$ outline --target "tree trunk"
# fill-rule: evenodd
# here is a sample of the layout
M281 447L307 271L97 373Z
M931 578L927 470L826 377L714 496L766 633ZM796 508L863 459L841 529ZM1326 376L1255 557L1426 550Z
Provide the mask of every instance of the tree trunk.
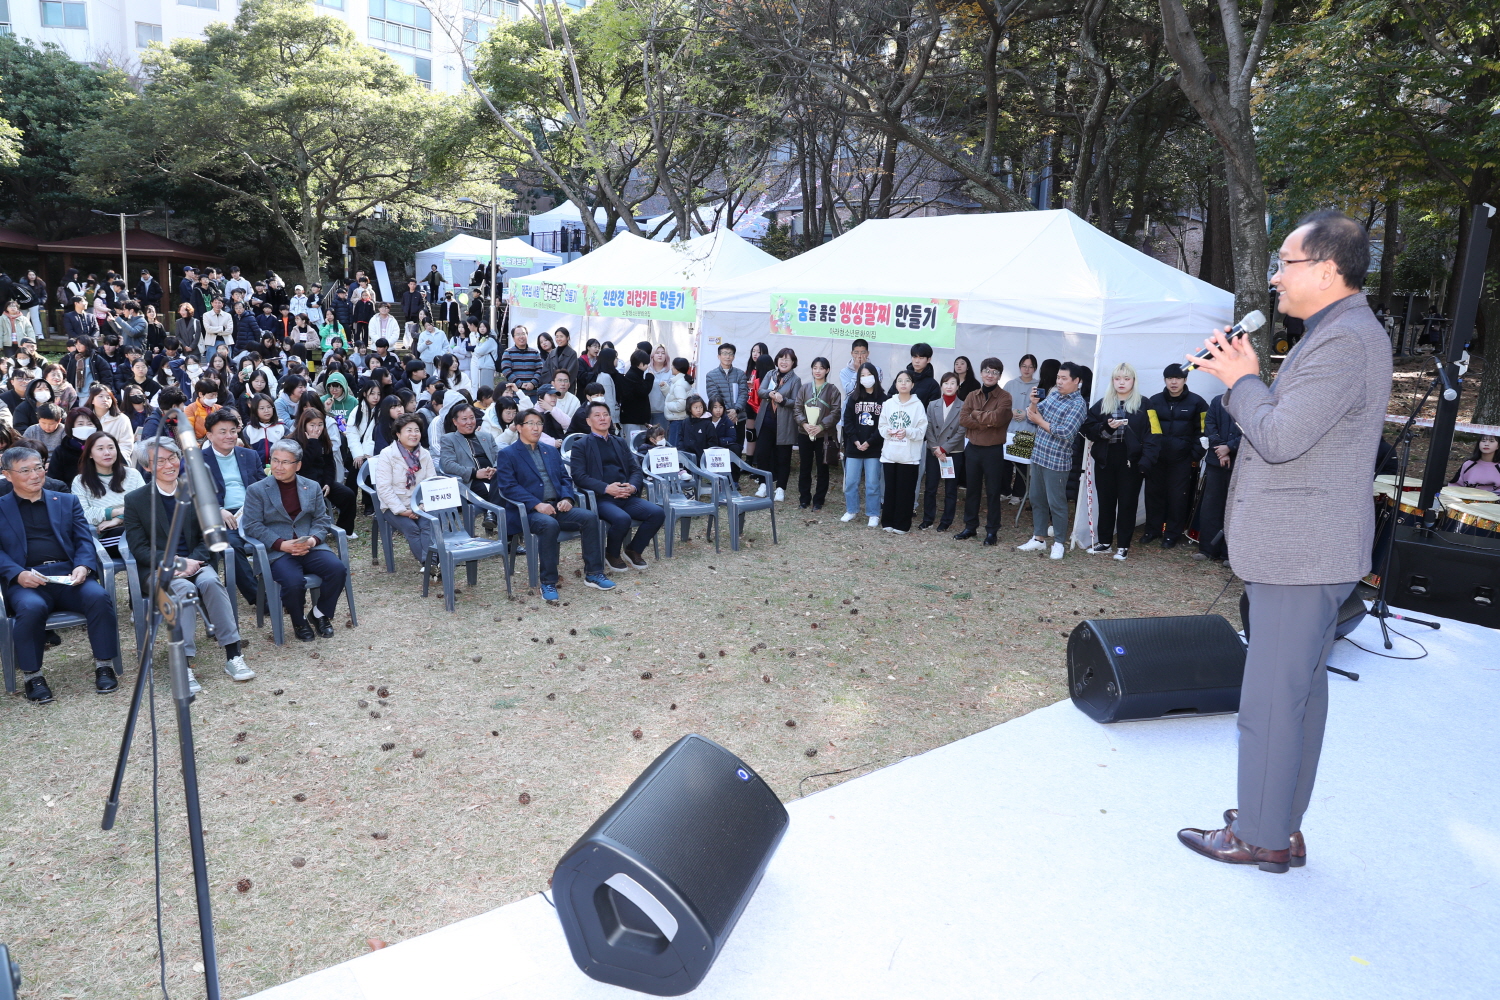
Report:
M1258 172L1250 184L1240 176L1232 163L1227 161L1225 166L1230 219L1230 241L1233 253L1235 318L1243 317L1253 310L1266 311L1269 307L1267 267L1268 263L1268 237L1265 224L1266 200ZM1268 374L1271 326L1268 322L1251 336L1263 364L1263 373Z
M1394 294L1394 271L1397 252L1399 217L1399 200L1395 179L1391 178L1386 185L1386 194L1383 243L1380 272L1378 300L1386 315L1390 315Z
M1236 287L1233 263L1229 201L1223 161L1216 161L1210 169L1204 231L1201 246L1200 280L1232 292Z
M1473 422L1483 424L1500 424L1500 284L1500 234L1492 234L1488 255L1486 275L1481 295L1472 345L1475 352L1484 358L1484 365L1474 412Z

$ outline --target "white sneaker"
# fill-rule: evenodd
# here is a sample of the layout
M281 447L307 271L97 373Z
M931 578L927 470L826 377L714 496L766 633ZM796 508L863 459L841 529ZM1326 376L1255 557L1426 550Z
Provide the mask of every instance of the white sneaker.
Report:
M196 677L191 666L187 671L190 695L195 696L201 692L201 686Z
M1114 560L1119 561L1125 561L1128 557L1129 548L1120 548L1113 557Z
M1017 551L1025 552L1040 551L1046 547L1046 543L1041 540L1036 538L1032 538L1025 543L1016 547Z
M867 526L871 528L876 528L880 526L880 518L877 516L872 516L868 518Z
M754 495L758 498L764 498L767 494L767 487L765 482L762 482Z
M781 502L785 500L785 496L784 489L779 487L775 490L774 499L777 502Z
M347 540L351 542L359 540L360 535L356 532L350 532L347 536Z
M1060 560L1064 558L1065 548L1063 544L1059 542L1053 542L1050 554L1050 559L1055 560Z
M1021 504L1022 498L1018 496L1011 496L1008 501L1010 505L1017 506Z
M894 528L894 527L887 526L884 530L893 533L903 535L909 533L906 530Z
M256 673L247 664L243 655L237 655L227 660L224 667L226 673L233 681L242 682L248 681L256 677Z
M846 523L852 521L858 516L856 512L846 512L840 519L840 521Z

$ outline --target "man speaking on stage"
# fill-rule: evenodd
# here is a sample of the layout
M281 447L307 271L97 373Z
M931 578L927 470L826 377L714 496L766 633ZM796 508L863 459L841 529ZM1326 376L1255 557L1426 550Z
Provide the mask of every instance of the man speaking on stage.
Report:
M1281 246L1272 282L1279 290L1279 312L1305 321L1306 333L1286 357L1270 388L1259 379L1259 362L1247 336L1226 341L1227 328L1207 341L1208 357L1196 362L1228 386L1222 402L1244 433L1229 492L1224 523L1232 567L1249 593L1249 643L1239 710L1238 810L1226 810L1223 830L1182 829L1177 835L1184 845L1211 859L1281 873L1307 863L1301 823L1312 793L1324 732L1328 703L1326 661L1334 641L1338 608L1370 567L1374 528L1370 484L1392 384L1392 346L1360 290L1369 265L1368 237L1360 223L1337 211L1318 211L1303 218Z

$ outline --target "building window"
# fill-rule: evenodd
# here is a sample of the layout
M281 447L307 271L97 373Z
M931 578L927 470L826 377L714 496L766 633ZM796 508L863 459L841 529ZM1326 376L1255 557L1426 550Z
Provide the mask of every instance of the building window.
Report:
M419 57L404 53L385 50L380 50L386 52L396 63L430 87L432 77L431 73L432 63L430 58Z
M218 0L178 0L178 5L183 6L198 7L206 9L219 10L219 5Z
M41 21L44 27L87 28L86 4L82 2L63 2L63 0L41 0Z
M146 48L153 42L163 42L162 26L140 22L136 22L136 48Z
M10 35L13 31L10 17L8 0L0 0L0 35Z
M344 10L344 0L314 0L317 5L328 7L340 10Z
M427 50L431 50L431 14L425 7L399 0L370 0L369 36L373 40L380 40Z

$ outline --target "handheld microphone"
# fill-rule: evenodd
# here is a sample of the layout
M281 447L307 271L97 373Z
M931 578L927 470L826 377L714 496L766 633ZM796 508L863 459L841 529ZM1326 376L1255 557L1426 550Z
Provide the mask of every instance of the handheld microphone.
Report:
M1433 358L1438 377L1443 387L1442 398L1450 402L1458 398L1458 391L1451 383L1445 365L1441 359L1435 356Z
M177 411L177 430L176 441L184 456L190 490L202 533L209 549L215 552L224 552L229 546L228 535L217 500L216 490L202 455L191 421L179 407Z
M1232 327L1227 336L1227 340L1232 340L1247 333L1257 331L1265 325L1267 317L1259 310L1255 310L1244 317ZM1210 351L1206 348L1194 354L1193 358L1204 359L1210 356ZM1195 370L1198 366L1191 361L1181 367L1185 372Z

